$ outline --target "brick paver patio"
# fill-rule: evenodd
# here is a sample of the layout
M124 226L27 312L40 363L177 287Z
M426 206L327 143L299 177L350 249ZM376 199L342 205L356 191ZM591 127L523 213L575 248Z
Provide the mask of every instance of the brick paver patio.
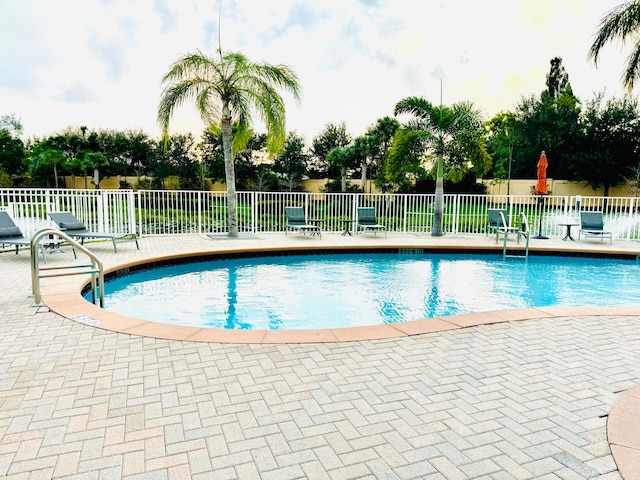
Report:
M0 477L11 479L315 479L621 479L607 439L607 416L621 393L640 382L640 316L614 314L606 316L577 315L493 324L398 338L359 341L300 344L230 344L165 340L111 332L66 319L42 307L32 307L29 252L0 254ZM121 244L116 255L108 242L89 245L109 266L147 256L224 248L263 248L288 242L293 245L382 244L431 246L435 243L467 245L492 244L492 237L343 237L326 233L321 240L280 235L238 240L215 240L196 235L142 239L140 252L131 244ZM569 244L551 239L544 248L634 249L630 242L602 246L595 242ZM72 258L71 252L48 254L49 264L69 263Z

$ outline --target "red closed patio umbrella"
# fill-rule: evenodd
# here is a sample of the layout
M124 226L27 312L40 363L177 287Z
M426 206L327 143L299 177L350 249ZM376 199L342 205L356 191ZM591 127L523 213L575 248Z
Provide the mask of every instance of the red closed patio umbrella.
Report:
M537 164L537 183L535 189L535 195L546 195L548 194L546 178L546 173L548 166L548 162L546 156L545 151L542 151L539 160Z
M538 199L538 205L540 206L539 219L539 228L538 235L532 238L541 239L548 239L548 237L542 235L542 217L544 205L544 199L543 195L548 195L546 176L546 172L548 167L548 162L546 156L545 151L542 151L537 165L537 183L535 189L535 194L540 196Z

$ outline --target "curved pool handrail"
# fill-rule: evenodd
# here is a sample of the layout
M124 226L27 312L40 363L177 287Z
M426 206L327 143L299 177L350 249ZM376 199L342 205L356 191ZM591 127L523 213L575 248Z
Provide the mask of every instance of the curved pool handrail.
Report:
M104 308L104 266L100 259L92 252L65 233L57 229L50 227L45 227L35 232L32 236L30 241L31 247L31 266L32 292L34 296L34 302L33 306L43 306L40 289L40 278L81 274L91 274L91 286L94 305L96 302L96 288L98 288L100 308ZM91 264L85 265L69 265L40 267L37 252L37 246L41 239L46 235L55 235L69 242L74 250L77 249L87 255L91 260ZM67 270L62 272L47 274L42 274L41 270ZM79 270L69 271L72 269L83 269ZM98 277L96 282L96 274Z

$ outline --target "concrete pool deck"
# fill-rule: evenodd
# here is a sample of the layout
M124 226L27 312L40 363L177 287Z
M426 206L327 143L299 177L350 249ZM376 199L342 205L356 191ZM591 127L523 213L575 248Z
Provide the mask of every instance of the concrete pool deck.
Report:
M47 307L32 307L29 253L0 253L0 347L0 475L9 478L338 478L515 479L536 478L640 478L640 386L640 309L553 308L481 313L406 323L402 325L300 332L223 332L164 326L104 312L79 299L79 287L87 280L77 276L43 280L42 293ZM496 248L494 236L358 235L323 234L322 239L275 233L233 239L192 235L142 238L139 252L133 243L120 244L117 255L107 241L89 245L110 270L152 259L211 252L284 249L381 247L463 249ZM563 242L559 239L531 240L531 250L640 253L640 243L618 241L611 245L597 241ZM46 255L49 266L74 263L69 248L66 252Z

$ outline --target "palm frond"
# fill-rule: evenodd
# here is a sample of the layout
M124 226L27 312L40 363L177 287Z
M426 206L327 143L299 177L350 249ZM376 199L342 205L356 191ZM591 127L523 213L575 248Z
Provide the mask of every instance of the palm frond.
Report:
M249 124L246 118L240 118L235 125L235 130L233 138L233 145L232 145L234 157L239 152L245 149L247 145L253 134L253 130L249 128Z
M397 103L394 109L394 115L407 114L423 118L428 118L430 113L433 109L433 105L425 99L421 97L417 97L408 97L401 100Z
M426 147L429 143L426 132L422 131L409 130L401 128L396 131L389 155L387 168L391 171L400 172L413 172L420 164L423 158L426 154Z
M182 105L184 101L185 91L185 85L181 84L171 85L165 88L162 93L159 105L157 117L157 121L163 132L167 131L172 116L175 109Z
M285 140L286 133L285 108L283 100L274 88L267 83L261 83L258 87L256 96L254 99L259 105L258 111L267 128L267 146L270 154L275 154L282 150Z
M603 17L600 23L593 43L589 51L588 56L597 65L600 52L606 44L617 39L624 43L629 37L634 35L640 27L640 2L635 0L624 4L622 4L613 9Z
M626 68L622 78L623 84L627 89L630 93L633 89L635 84L635 80L640 77L640 42L638 42L628 57L627 62L627 68Z
M174 111L188 101L198 97L201 91L206 87L206 83L198 78L194 78L166 86L161 95L158 111L157 121L164 132L168 127L169 123Z
M260 64L253 64L252 72L255 76L263 79L267 83L285 90L294 97L294 98L298 103L301 99L301 91L299 79L293 70L288 65L271 65L262 63Z
M221 107L221 98L215 85L207 85L202 87L196 96L196 106L204 123L209 124L213 122L220 117Z
M198 51L199 52L186 54L179 58L171 64L170 70L162 77L162 83L175 83L194 76L201 76L202 72L207 72L213 62L205 55Z

